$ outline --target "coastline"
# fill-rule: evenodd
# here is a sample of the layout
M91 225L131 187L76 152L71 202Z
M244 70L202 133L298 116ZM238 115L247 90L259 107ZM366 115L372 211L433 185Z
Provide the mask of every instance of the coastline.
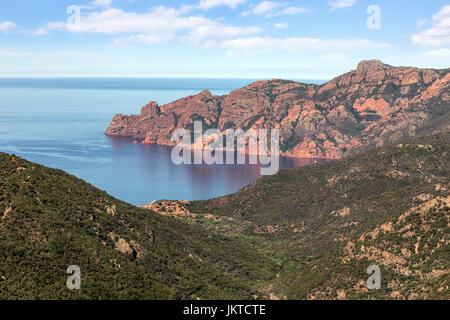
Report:
M172 144L156 143L145 142L145 139L141 138L135 138L131 136L125 136L109 135L105 133L108 138L117 139L125 141L131 144L137 144L147 146L159 146L166 147L172 150L172 148L176 146L176 144ZM338 160L341 158L328 158L319 156L315 156L311 155L311 156L300 157L290 153L280 153L278 158L287 158L295 160L300 160L304 159L326 161ZM200 150L203 151L207 150L212 151L215 149L209 148L196 148L195 144L191 144L187 146L192 152ZM256 156L265 155L261 153L250 153L246 146L244 155L248 156L252 155ZM225 148L220 149L223 153L230 151ZM237 150L230 150L236 154L238 154ZM183 144L179 146L184 146Z

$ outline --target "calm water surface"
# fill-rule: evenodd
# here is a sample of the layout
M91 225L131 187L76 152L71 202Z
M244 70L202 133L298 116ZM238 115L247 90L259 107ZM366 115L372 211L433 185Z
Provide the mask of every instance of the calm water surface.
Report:
M64 170L83 179L118 198L136 205L145 204L157 199L183 199L188 200L212 198L234 192L260 177L260 166L240 165L233 166L175 165L171 162L169 147L153 146L130 143L127 139L105 137L104 132L115 113L137 114L142 106L152 100L162 104L208 89L217 95L226 94L232 90L249 84L254 80L232 79L0 79L0 151L18 155L28 160ZM309 159L285 159L281 158L280 163L281 168L292 168L311 163Z

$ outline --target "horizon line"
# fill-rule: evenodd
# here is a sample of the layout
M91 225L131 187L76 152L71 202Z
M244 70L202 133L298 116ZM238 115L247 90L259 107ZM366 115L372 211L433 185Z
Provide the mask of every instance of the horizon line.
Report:
M211 77L207 76L203 77L195 76L0 76L0 79L218 79L241 80L271 80L275 79L282 80L290 80L294 81L303 80L324 81L328 81L333 78L313 78L309 77L301 78L293 78L271 77Z

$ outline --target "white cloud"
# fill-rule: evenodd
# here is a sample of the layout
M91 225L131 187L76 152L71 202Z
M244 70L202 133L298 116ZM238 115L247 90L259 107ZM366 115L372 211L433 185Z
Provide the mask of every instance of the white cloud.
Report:
M242 13L243 17L251 14L256 15L265 15L266 17L286 15L293 15L303 13L308 13L312 11L311 9L301 7L297 7L293 6L285 7L285 3L282 3L270 1L262 1L250 10Z
M450 4L441 9L438 13L433 16L433 26L430 28L412 36L412 43L426 47L433 46L450 45Z
M112 4L112 0L95 0L92 4L96 6L105 7L110 6Z
M247 36L252 35L259 33L263 31L263 29L258 27L245 27L227 26L214 22L210 22L212 23L196 27L192 29L188 36L184 37L184 40L193 44L200 45L204 40L215 39L231 39L237 37Z
M151 45L164 42L169 40L173 38L175 36L171 35L167 35L163 34L158 35L154 34L149 35L145 34L136 34L126 37L121 37L117 39L111 44L110 43L109 47L121 47L123 48L131 46L133 44L140 44Z
M246 38L241 38L226 40L216 43L217 46L228 49L230 54L245 53L245 52L256 53L271 51L282 51L298 53L299 52L326 51L351 51L368 49L383 48L389 47L390 45L386 43L378 43L374 41L365 39L322 39L305 37L299 38L284 38L258 37L248 37Z
M44 34L51 30L62 31L67 31L77 33L89 33L122 34L123 36L115 40L110 46L127 47L134 43L146 44L150 45L167 41L179 36L183 41L198 45L210 39L226 39L254 35L263 31L263 29L258 27L246 27L228 26L200 15L188 16L184 16L185 9L177 10L172 8L156 7L146 13L142 13L126 12L122 10L114 8L109 8L100 12L91 12L81 17L81 23L77 25L67 24L64 22L52 22L34 32L34 34Z
M36 30L31 32L30 34L35 35L44 35L49 33L48 26L44 27L42 27Z
M357 1L355 0L336 0L328 3L331 7L332 12L333 11L339 9L351 7L355 5Z
M146 13L141 13L127 12L113 7L101 12L92 12L82 16L81 22L78 26L74 25L68 25L64 22L60 22L48 23L46 28L50 30L68 31L82 33L104 33L108 34L125 33L149 34L160 33L173 35L177 31L194 28L194 27L212 23L213 21L202 16L191 16L185 17L181 15L181 12L175 9L162 7L156 7Z
M0 25L0 32L4 32L9 31L9 30L14 28L18 26L14 23L10 21L5 21L7 22L1 22Z
M423 27L427 22L427 19L421 19L417 21L417 28L419 28L419 29Z
M125 47L135 44L151 45L168 41L175 39L191 45L209 48L222 48L233 54L237 53L277 51L296 52L307 52L322 51L329 52L387 47L387 44L364 39L323 39L304 37L282 38L276 38L260 36L264 30L260 27L250 26L243 27L224 24L201 15L186 15L187 10L183 7L179 10L160 6L143 13L129 12L119 9L110 7L97 11L86 11L81 18L81 23L77 25L66 24L66 22L52 22L37 30L34 34L43 34L51 30L79 33L91 33L114 34L121 35L110 46ZM255 12L269 14L269 8L288 9L280 12L293 14L301 11L290 9L283 4L273 5L275 2L266 1L264 6L260 6ZM286 23L280 22L273 24L275 28L283 29L290 26Z
M252 14L257 15L271 15L275 9L281 6L281 4L277 2L267 1L262 1L250 10L242 13L244 16Z
M290 6L292 7L288 7L283 10L276 13L276 15L292 15L305 13L309 13L313 11L312 9L301 7L296 7Z
M200 2L198 6L199 9L205 10L209 10L216 7L223 6L227 6L233 9L234 9L239 5L247 1L245 0L200 0Z
M289 28L289 24L287 23L275 23L274 26L275 28L280 29L284 29Z

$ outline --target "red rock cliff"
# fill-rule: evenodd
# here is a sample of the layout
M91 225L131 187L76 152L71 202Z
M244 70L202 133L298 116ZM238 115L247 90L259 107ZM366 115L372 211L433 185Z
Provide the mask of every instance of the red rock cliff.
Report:
M430 132L450 130L449 93L450 69L438 70L409 67L393 67L376 60L361 61L356 70L340 76L320 86L276 79L255 82L243 88L236 90L225 96L214 96L206 90L194 96L190 96L162 106L153 101L142 108L140 115L125 116L120 114L115 116L107 129L106 134L112 136L125 136L143 139L144 143L172 145L171 134L177 128L191 129L195 120L203 120L203 128L217 128L223 131L229 128L241 129L280 128L280 146L283 155L296 157L319 158L338 158L366 147L378 146L404 138Z

